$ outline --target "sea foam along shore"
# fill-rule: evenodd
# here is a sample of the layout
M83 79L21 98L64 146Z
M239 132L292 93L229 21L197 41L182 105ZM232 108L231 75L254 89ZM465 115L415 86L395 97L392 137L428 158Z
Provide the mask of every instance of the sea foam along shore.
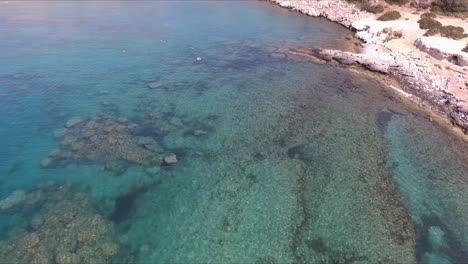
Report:
M341 0L269 0L274 4L316 17L323 17L338 23L355 31L358 38L365 42L361 53L355 53L336 50L330 50L317 48L291 49L290 52L299 55L308 55L326 61L334 61L348 65L358 64L369 70L386 74L394 78L402 84L406 91L414 95L418 100L413 100L447 116L453 124L461 128L466 135L468 130L468 54L461 51L466 44L466 39L456 41L441 37L423 37L425 31L420 29L418 24L419 14L414 13L415 9L387 7L388 11L398 9L402 15L402 19L393 21L378 21L375 15L360 10L354 5ZM462 25L468 29L468 23L462 19L452 18L441 18L442 22ZM401 34L400 39L388 41L393 31Z

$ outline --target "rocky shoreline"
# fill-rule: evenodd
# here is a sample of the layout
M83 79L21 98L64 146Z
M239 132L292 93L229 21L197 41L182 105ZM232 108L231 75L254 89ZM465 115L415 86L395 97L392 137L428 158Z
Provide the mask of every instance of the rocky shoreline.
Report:
M421 39L416 40L414 48L418 52L404 53L387 48L384 43L387 36L391 35L392 29L379 26L381 30L377 30L368 26L370 13L358 10L354 5L340 0L319 1L315 0L294 1L284 0L269 0L274 4L316 17L322 17L342 25L355 31L358 38L365 42L362 53L357 53L311 47L303 48L292 48L288 51L295 55L312 57L323 62L335 62L345 65L359 65L368 70L384 74L396 79L404 88L406 92L416 97L411 100L421 106L425 106L448 117L451 123L461 128L464 134L468 134L468 105L465 101L449 91L449 86L457 86L459 90L468 89L468 74L461 71L453 71L448 77L437 73L433 70L435 66L434 60L429 55L437 59L446 59L451 54L444 54L433 48L425 46ZM464 62L466 56L457 56L457 63Z

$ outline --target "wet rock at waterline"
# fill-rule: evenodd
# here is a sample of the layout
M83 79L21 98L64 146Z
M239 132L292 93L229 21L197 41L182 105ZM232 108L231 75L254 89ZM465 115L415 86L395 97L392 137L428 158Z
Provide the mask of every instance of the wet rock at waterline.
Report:
M305 57L324 62L337 62L344 65L359 65L371 71L386 74L395 78L408 89L413 93L417 95L417 98L411 94L402 91L401 94L415 103L422 105L427 105L434 109L447 115L452 123L462 129L465 134L468 133L468 108L464 102L458 99L452 94L448 92L447 81L441 77L433 74L426 68L422 70L418 60L407 60L401 57L384 53L380 55L348 52L339 50L334 50L315 48L292 48L289 53Z
M287 58L287 55L284 53L278 52L274 52L270 54L270 58L271 57L275 59L283 59Z

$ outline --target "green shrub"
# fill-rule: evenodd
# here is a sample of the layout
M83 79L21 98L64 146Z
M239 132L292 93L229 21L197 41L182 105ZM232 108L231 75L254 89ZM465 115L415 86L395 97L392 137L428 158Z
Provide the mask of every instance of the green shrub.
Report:
M422 29L434 29L439 28L443 25L440 22L432 18L429 17L425 17L418 20L419 26Z
M347 2L359 5L360 4L369 4L369 0L346 0Z
M436 28L432 28L426 31L427 32L423 35L426 36L431 36L436 35L440 33L440 27Z
M380 5L372 5L368 3L365 3L360 5L360 10L369 12L370 13L375 13L373 14L382 13L384 11L384 7L383 6L379 4Z
M396 37L390 36L386 36L386 38L384 40L385 43L387 43L391 41L391 40L398 39Z
M465 34L465 30L461 27L447 26L443 26L439 25L440 23L436 21L439 24L432 24L432 21L430 25L430 27L426 27L424 23L419 23L419 27L423 29L428 29L424 35L425 36L433 36L439 34L443 37L454 39L460 39L468 37L468 34Z
M431 7L431 11L438 12L453 13L457 13L468 12L468 1L464 0L436 0L432 2Z
M449 25L450 26L444 26L440 27L440 34L445 37L455 39L460 39L464 38L468 36L467 34L464 34L464 30L462 27L458 27Z
M425 13L420 16L422 18L435 18L438 16L434 13Z
M431 5L431 7L430 11L432 12L439 13L443 13L443 11L440 7L435 5Z
M378 20L383 21L397 20L397 19L401 18L401 14L397 11L388 11L378 18Z
M378 13L382 13L384 11L384 7L380 4L376 5L372 5L368 3L365 3L360 5L360 10L366 11L370 13L376 14Z
M385 2L387 2L389 4L393 5L397 5L401 6L406 4L410 1L406 0L385 0Z
M370 13L375 13L373 14L381 13L384 11L384 7L380 4L374 5L372 4L372 0L345 0L346 2L351 3L356 5L360 10L369 12Z

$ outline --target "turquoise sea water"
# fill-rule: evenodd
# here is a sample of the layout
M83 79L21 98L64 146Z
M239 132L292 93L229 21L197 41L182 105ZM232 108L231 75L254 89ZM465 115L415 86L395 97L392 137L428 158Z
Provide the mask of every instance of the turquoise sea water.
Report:
M468 258L468 183L466 143L454 137L423 114L403 104L398 97L376 81L337 65L320 65L289 57L283 51L285 47L306 46L341 48L352 33L337 25L321 19L307 17L261 2L237 1L136 1L30 2L0 2L0 235L0 257L8 262L73 263L461 263ZM159 160L175 153L178 161L173 166ZM79 117L84 121L61 131L72 117Z

